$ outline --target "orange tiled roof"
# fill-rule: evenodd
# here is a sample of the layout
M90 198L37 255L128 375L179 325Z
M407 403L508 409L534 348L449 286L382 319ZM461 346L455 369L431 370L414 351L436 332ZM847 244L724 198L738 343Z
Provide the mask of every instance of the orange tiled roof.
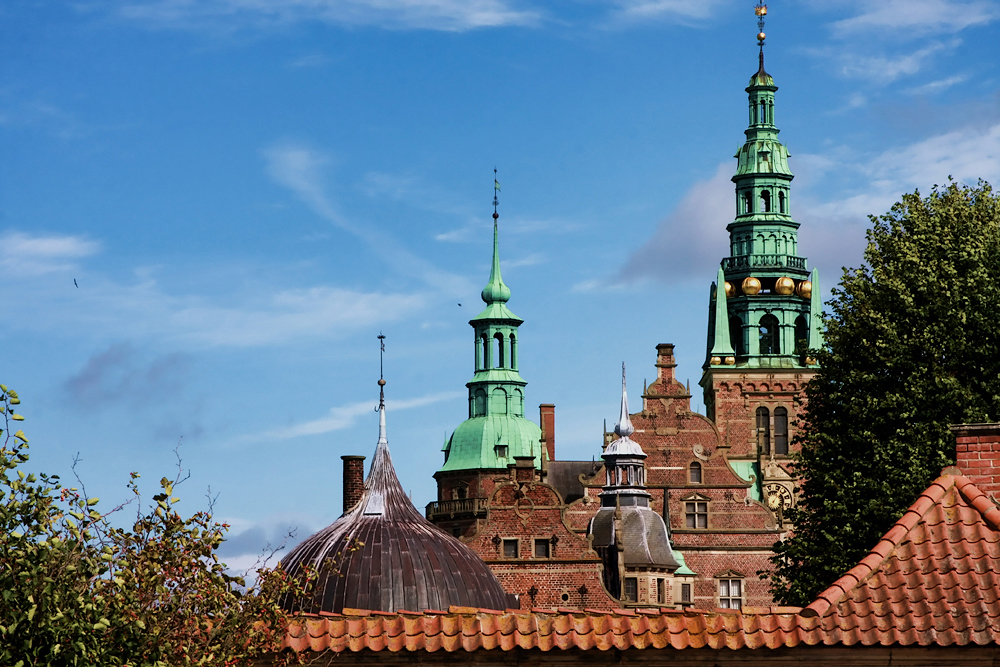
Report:
M926 490L866 558L805 609L774 607L742 610L684 611L665 609L611 611L550 609L496 611L462 607L441 611L385 613L345 609L343 614L324 614L303 619L290 627L283 646L297 650L359 651L363 650L454 651L573 648L601 650L639 648L775 648L802 645L959 645L1000 643L1000 509L956 469L949 469Z

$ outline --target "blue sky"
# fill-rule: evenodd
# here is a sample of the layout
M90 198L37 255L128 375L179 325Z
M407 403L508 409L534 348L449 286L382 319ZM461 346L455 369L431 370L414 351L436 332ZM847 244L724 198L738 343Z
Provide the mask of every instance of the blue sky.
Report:
M677 343L680 377L697 384L704 352L708 287L727 248L726 224L733 218L732 172L746 122L744 86L758 65L752 2L656 0L92 0L62 3L9 0L0 9L0 251L5 311L0 328L5 353L0 381L20 391L36 468L65 474L76 451L89 492L110 502L123 499L129 471L138 470L149 483L172 470L176 442L192 475L181 489L192 512L210 485L218 515L235 525L226 556L236 566L293 525L302 537L338 517L341 505L340 455L372 453L377 432L378 331L386 333L390 445L403 483L419 508L433 498L443 439L466 415L465 387L474 361L469 319L482 309L478 294L489 274L493 168L500 170L502 270L522 325L520 360L529 405L555 402L559 458L590 458L600 452L602 419L614 420L620 363L626 361L633 394L652 376L656 343ZM947 179L1000 181L1000 3L974 0L778 1L770 3L766 63L778 86L776 117L795 172L791 212L802 225L799 246L829 291L843 267L859 264L868 214L884 212L904 191L925 190Z

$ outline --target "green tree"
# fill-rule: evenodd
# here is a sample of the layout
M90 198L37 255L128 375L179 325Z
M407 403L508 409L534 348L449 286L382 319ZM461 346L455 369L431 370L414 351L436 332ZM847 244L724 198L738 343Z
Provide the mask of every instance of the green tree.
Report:
M814 351L821 368L806 389L807 402L797 436L802 448L794 463L801 497L788 517L797 527L789 539L776 545L770 584L777 600L785 604L805 605L857 563L954 458L954 440L948 425L1000 419L1000 200L982 180L977 187L954 184L934 188L928 197L908 193L885 215L873 217L863 264L859 269L847 269L828 306L833 310L826 318L825 349Z
M134 472L129 485L139 510L129 528L113 526L108 517L124 508L124 504L102 515L96 498L89 498L77 487L64 487L57 476L27 474L19 468L28 461L28 440L22 431L10 432L11 423L24 420L13 411L20 402L16 392L0 384L0 409L5 421L0 456L0 664L15 667L42 665L221 666L236 665L279 649L288 620L278 603L283 595L308 595L309 577L294 583L279 569L259 568L255 584L247 587L242 578L230 575L216 554L229 526L214 522L209 510L184 518L173 508L179 499L173 495L177 480L163 479L150 507L143 510ZM299 657L287 652L276 659L289 663Z

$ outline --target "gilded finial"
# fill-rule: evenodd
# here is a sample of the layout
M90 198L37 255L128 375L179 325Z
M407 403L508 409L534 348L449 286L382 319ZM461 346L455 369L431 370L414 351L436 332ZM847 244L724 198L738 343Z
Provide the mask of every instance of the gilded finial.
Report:
M765 17L767 14L767 5L760 2L754 7L759 31L757 37L758 43L761 48L764 45L766 36L764 30L764 25Z

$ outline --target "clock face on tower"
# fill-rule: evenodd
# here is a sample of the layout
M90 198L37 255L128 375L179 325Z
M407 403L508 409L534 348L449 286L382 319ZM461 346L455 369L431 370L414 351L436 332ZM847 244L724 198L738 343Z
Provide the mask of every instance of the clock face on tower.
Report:
M785 486L775 483L769 483L764 485L763 489L765 493L768 508L774 511L778 511L779 509L786 510L790 508L792 503L792 496L790 491Z

